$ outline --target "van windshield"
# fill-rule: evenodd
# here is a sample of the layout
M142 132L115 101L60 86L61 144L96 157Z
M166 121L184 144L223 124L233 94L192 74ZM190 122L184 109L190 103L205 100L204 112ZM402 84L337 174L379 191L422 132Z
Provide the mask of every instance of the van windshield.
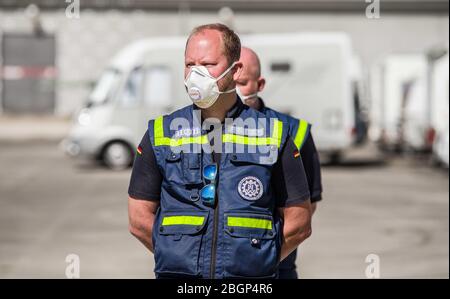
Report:
M118 81L120 78L120 71L113 69L106 69L96 84L93 90L89 96L88 102L88 106L99 105L103 104L109 100L109 98L117 85Z

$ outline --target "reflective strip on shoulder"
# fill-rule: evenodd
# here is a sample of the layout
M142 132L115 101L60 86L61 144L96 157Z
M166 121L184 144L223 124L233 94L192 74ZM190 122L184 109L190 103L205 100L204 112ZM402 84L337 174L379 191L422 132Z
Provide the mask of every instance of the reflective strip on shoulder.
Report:
M154 120L154 138L155 146L167 145L169 145L165 143L169 142L169 143L171 142L165 139L169 139L164 136L163 116L160 116Z
M283 122L279 120L277 120L274 124L273 132L272 137L272 138L276 140L278 147L280 147L282 138L283 130Z
M272 229L272 221L267 219L255 218L241 217L237 217L229 216L227 219L227 225L229 226L238 227L253 228L268 229Z
M163 217L162 225L164 226L175 225L195 225L193 226L203 225L203 223L205 219L205 217L201 216L165 216L167 217Z
M308 122L307 122L303 120L299 120L299 124L298 127L294 140L294 142L297 148L300 150L307 136L309 126Z

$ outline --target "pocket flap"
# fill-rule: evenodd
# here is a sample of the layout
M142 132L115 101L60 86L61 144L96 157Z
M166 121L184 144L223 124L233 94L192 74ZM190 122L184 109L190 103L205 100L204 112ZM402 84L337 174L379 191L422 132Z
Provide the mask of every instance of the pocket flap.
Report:
M233 153L230 157L230 161L234 164L245 164L249 163L252 164L269 165L273 165L277 161L278 151L277 147L271 145L267 147L267 153Z
M169 212L162 214L161 220L161 224L159 228L159 234L166 235L193 235L201 232L206 225L208 219L209 211L196 211L188 212L182 211L180 212Z
M166 160L171 162L175 162L180 160L181 158L181 152L175 153L177 152L168 151L166 155Z
M225 213L225 229L226 233L234 237L248 238L267 239L273 239L275 236L275 226L273 222L273 216L265 214L245 213Z

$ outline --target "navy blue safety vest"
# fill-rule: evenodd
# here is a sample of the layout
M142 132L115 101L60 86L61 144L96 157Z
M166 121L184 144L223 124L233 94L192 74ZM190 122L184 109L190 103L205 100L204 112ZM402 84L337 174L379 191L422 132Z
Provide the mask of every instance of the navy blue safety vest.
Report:
M262 113L243 105L241 111L235 116L248 124L252 121L263 125L251 129L237 122L230 128L225 121L221 138L222 149L217 186L217 205L213 207L204 205L198 193L205 183L202 177L202 169L213 162L211 152L200 149L209 145L208 133L201 129L201 122L191 104L169 115L161 116L149 122L149 135L158 166L163 176L160 205L153 228L153 237L156 277L189 276L203 278L234 278L245 277L272 278L276 276L279 261L282 238L282 220L277 214L276 204L271 184L272 169L294 123L284 122L270 113ZM274 116L272 120L268 115Z

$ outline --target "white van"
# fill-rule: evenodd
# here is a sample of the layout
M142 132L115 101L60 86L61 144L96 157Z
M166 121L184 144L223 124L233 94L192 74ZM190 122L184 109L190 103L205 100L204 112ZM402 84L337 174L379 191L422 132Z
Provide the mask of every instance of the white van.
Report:
M371 123L370 136L376 141L380 141L381 145L387 149L401 149L405 144L410 147L416 150L420 150L426 147L426 138L429 128L428 72L428 63L426 55L422 54L391 54L382 61L374 66L371 73Z
M88 99L86 104L75 117L73 125L69 134L62 144L63 148L70 156L97 159L104 161L111 168L124 168L131 164L136 147L146 130L148 120L169 112L189 103L186 97L183 82L184 54L183 50L186 38L155 38L136 42L124 48L113 58L110 64L104 71Z
M431 122L436 134L433 146L433 156L434 160L440 163L447 168L449 167L449 55L448 53L436 61L435 61L433 69L432 80L432 108L431 106L432 113Z
M406 91L404 107L403 137L405 149L417 152L428 152L431 150L433 139L434 138L430 120L431 107L430 102L429 62L426 56L422 56L417 62L418 66L418 72L415 78L408 82L409 85Z
M185 37L175 38L154 38L136 42L122 50L112 61L110 65L104 72L90 96L87 104L76 117L72 130L63 143L66 152L75 157L82 156L101 159L111 168L122 168L131 164L135 148L146 129L148 120L162 114L170 112L190 103L185 91L183 79ZM352 77L350 69L353 55L349 37L342 33L296 33L292 34L267 34L242 36L242 44L254 49L260 57L264 75L267 79L267 89L261 94L268 106L296 117L302 118L312 123L316 143L319 151L335 155L352 146L355 140L355 108Z

